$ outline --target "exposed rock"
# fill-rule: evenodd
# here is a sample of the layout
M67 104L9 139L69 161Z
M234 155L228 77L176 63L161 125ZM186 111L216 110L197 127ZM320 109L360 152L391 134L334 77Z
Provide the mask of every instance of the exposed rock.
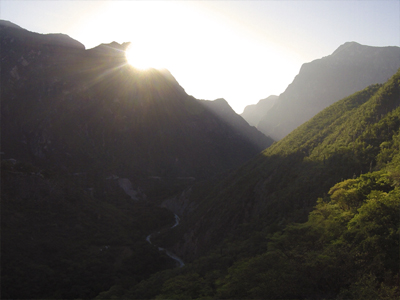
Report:
M184 216L190 213L194 210L196 206L194 202L191 202L189 197L192 191L192 188L189 188L180 193L180 194L173 197L167 199L162 202L161 206L166 208L178 215L180 216Z
M138 192L134 190L131 181L127 178L119 178L118 181L119 186L123 189L126 194L131 197L132 200L136 200L137 201L139 200L137 196L138 194Z

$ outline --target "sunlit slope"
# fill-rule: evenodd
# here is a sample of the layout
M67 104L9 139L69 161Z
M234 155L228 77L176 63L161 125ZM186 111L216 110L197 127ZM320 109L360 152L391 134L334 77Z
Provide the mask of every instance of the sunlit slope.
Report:
M272 234L265 232L252 232L247 240L236 242L234 247L227 245L231 249L230 258L240 251L242 257L219 278L214 281L216 288L211 292L210 285L201 292L215 295L220 299L242 298L259 299L397 299L400 295L399 281L400 211L400 134L398 132L385 147L386 151L390 151L392 158L380 170L367 173L335 184L323 198L319 198L316 205L309 215L307 222L287 225L282 231ZM170 290L166 289L179 278L175 278L164 283L160 291L164 296L175 297L191 289L188 285L184 288ZM259 250L254 254L242 255L247 251L255 249ZM211 254L204 262L213 258Z
M205 253L211 246L219 242L237 229L240 224L251 223L257 228L276 228L288 222L305 220L309 211L315 204L317 198L325 195L333 185L344 179L354 177L380 168L391 159L393 152L398 150L392 148L392 137L399 132L400 120L400 71L383 85L371 86L336 103L327 108L282 140L276 143L225 179L206 198L198 199L199 207L190 218L190 232L180 246L187 251L185 254L192 257Z

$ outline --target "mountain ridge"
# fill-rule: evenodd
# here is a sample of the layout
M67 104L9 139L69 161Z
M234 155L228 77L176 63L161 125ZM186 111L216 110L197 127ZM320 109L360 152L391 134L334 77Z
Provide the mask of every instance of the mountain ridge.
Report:
M257 128L265 134L270 136L276 140L281 139L294 129L309 119L327 106L349 95L370 85L387 81L397 70L400 66L400 48L392 46L386 47L377 47L365 46L352 41L342 45L330 55L302 65L298 74L279 97L274 106L266 112L265 116L259 121Z
M213 101L200 100L188 95L168 71L152 69L141 71L128 65L121 49L128 44L104 44L89 50L58 43L48 44L43 36L15 28L5 29L0 23L1 69L1 157L2 297L13 299L113 299L234 299L357 299L361 295L387 300L398 298L399 261L400 129L400 69L385 83L371 85L332 104L275 143L235 113L224 98ZM184 258L185 266L174 269L174 262L158 247L173 251ZM175 217L167 208L179 214L180 226L174 226ZM301 72L315 72L311 62ZM306 79L297 77L290 88L294 91L298 82ZM154 232L160 232L149 244L147 237ZM290 104L290 99L281 95L279 99Z
M101 155L97 149L112 147L107 150L108 160L120 156L110 140L108 146L104 145L107 139L123 139L127 147L134 147L138 153L137 158L130 156L129 160L136 159L136 169L144 170L149 167L148 173L159 176L166 171L166 166L157 171L156 165L165 165L165 162L152 163L149 161L168 157L170 167L180 176L200 177L209 172L199 165L194 173L190 174L189 169L195 165L187 153L194 152L199 158L212 159L215 170L222 170L243 162L273 142L258 132L258 141L254 140L255 145L246 140L245 132L236 133L233 124L229 125L194 98L188 95L169 71L152 69L144 71L137 70L127 64L123 51L129 44L109 43L87 50L81 47L72 50L68 47L58 49L48 48L32 41L35 50L27 51L32 39L42 40L44 36L23 30L29 39L25 41L17 39L10 44L12 33L2 31L2 50L4 61L2 71L2 82L8 81L19 86L18 90L11 88L2 91L3 123L5 129L10 129L8 123L14 114L28 113L18 110L17 103L11 103L10 98L17 97L18 101L32 108L31 113L36 114L39 119L45 110L45 121L32 121L29 129L22 129L23 123L33 118L14 118L14 122L21 122L13 133L3 130L4 136L14 135L13 141L20 140L11 147L10 139L4 139L3 148L6 156L10 155L11 148L20 152L25 149L24 159L44 159L52 157L59 163L64 162L62 167L71 166L69 155L85 155L84 161L91 161L87 155ZM74 128L75 136L70 134L55 136L54 123L60 128ZM80 140L79 144L89 148L79 154L67 144L76 143L75 139ZM231 158L222 155L221 151L228 151L228 148L236 149ZM130 134L142 137L143 143L129 139ZM25 99L27 90L32 90L31 98L40 101L29 101ZM94 134L101 134L89 143L84 141ZM166 143L164 147L155 147L157 139ZM180 139L182 147L173 145L173 139ZM213 151L212 143L219 144L214 155L209 156ZM193 136L203 137L203 143L196 142ZM222 144L222 140L232 145L227 148ZM41 129L32 136L32 128ZM69 113L68 117L60 117L64 111ZM19 53L13 53L7 49L18 49ZM248 126L243 119L240 126L244 127ZM234 117L234 112L230 109L228 113ZM104 125L97 124L102 118ZM63 140L63 136L69 139L67 143ZM148 167L142 164L149 160ZM225 134L229 135L228 139L222 138ZM35 85L43 88L35 90ZM193 142L192 146L182 146ZM31 77L36 83L29 82ZM236 123L242 118L237 116ZM145 139L154 139L151 143ZM184 160L181 164L179 156ZM152 150L144 149L151 146ZM248 130L255 132L256 128Z
M264 99L258 100L260 101L256 104L246 106L244 110L240 115L250 124L250 125L258 127L257 126L260 121L265 115L273 106L279 98L279 97L275 95L272 95Z
M173 212L159 206L164 200L205 179L209 180L243 163L272 143L270 139L250 126L224 102L224 119L219 116L216 110L187 94L168 70L138 70L128 64L123 51L128 44L110 43L86 50L83 45L64 35L43 35L20 28L0 25L1 69L1 184L2 206L1 214L2 238L2 298L89 299L108 289L121 279L140 281L155 272L174 267L174 262L154 245L165 246L156 242L151 246L146 240L146 236L169 226L174 220Z

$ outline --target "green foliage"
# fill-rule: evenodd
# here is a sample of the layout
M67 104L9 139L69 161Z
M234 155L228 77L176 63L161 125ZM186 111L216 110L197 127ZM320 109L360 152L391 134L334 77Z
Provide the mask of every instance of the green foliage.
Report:
M92 298L116 284L128 281L137 282L158 271L172 266L169 258L162 254L154 247L146 242L145 238L149 233L173 222L173 215L165 209L134 202L108 189L113 201L105 201L94 196L85 188L85 184L73 176L41 170L29 164L7 161L2 161L1 188L2 201L1 206L2 270L2 297L6 299L55 299Z
M362 299L362 295L369 294L368 299L384 298L389 299L389 295L400 295L396 280L391 280L387 278L398 278L399 270L399 256L400 194L399 186L392 186L395 182L388 180L386 172L376 172L337 184L331 191L333 191L331 200L320 199L306 223L287 226L283 232L272 236L267 253L239 262L229 269L229 273L219 283L217 294L218 298L259 298L270 299L329 298L341 295L346 295L356 299Z
M333 203L337 203L340 207L348 210L353 209L359 208L366 196L373 190L389 191L393 188L390 182L387 177L382 177L382 172L376 172L374 173L369 173L362 175L356 179L349 179L339 183L332 187L329 192L331 199Z
M372 86L333 105L237 170L232 172L213 188L208 188L199 198L198 207L186 223L189 228L198 228L190 233L203 241L195 246L202 247L207 240L212 248L204 251L205 255L195 259L178 273L165 277L151 297L166 298L185 298L208 297L223 299L241 298L284 299L394 299L400 297L399 282L400 190L400 114L399 101L400 71L383 86ZM154 276L129 290L125 295L134 295L139 286L148 285Z
M231 172L219 182L210 184L209 192L198 197L193 193L192 200L198 207L189 217L184 227L194 228L192 234L203 241L196 246L196 256L207 253L230 235L237 236L236 240L247 239L252 235L252 231L263 231L266 227L272 233L275 229L280 229L290 222L303 222L319 197L324 197L334 185L344 179L348 180L383 167L396 157L399 146L400 109L398 105L400 71L384 85L375 85L335 103L298 128L282 140L270 147L238 169ZM342 205L357 207L360 196L348 190L346 199L341 197ZM241 224L250 224L247 232L242 230ZM338 188L337 194L342 191ZM190 259L194 258L188 253ZM342 184L350 184L350 181Z
M173 223L173 214L150 204L134 203L103 178L117 170L125 175L131 171L152 198L160 201L189 186L173 180L156 183L146 179L150 175L173 178L192 169L202 178L235 165L241 152L247 152L241 139L233 138L237 144L227 144L234 132L226 126L218 126L223 135L212 132L203 136L203 129L211 123L220 121L175 85L167 82L158 71L136 74L128 67L119 68L117 72L107 73L113 62L97 66L98 59L89 53L70 63L55 64L48 50L42 54L50 59L43 61L44 68L32 68L39 62L32 60L27 68L21 69L21 80L2 88L2 122L11 128L2 147L26 161L32 161L30 155L47 158L40 163L60 166L66 173L56 169L46 171L36 165L11 161L2 161L1 191L2 197L1 225L2 231L2 272L2 298L9 298L188 299L230 299L234 298L287 299L399 299L400 172L400 71L385 84L371 86L332 105L238 169L193 187L188 203L196 207L175 231L160 237L159 241L181 235L186 264L184 268L164 270L172 266L171 261L145 240L147 234ZM1 78L14 66L6 59ZM88 173L82 178L70 174L79 169ZM31 85L24 86L24 78L35 78ZM212 157L204 154L211 146L215 151ZM20 134L22 142L15 143L14 132ZM228 145L238 145L227 157ZM82 73L75 73L78 64L84 66ZM50 84L45 80L58 80Z
M183 275L179 275L168 280L164 283L162 288L161 293L156 299L197 299L206 297L211 295L211 288L207 284L206 280L200 276L196 273L190 273Z

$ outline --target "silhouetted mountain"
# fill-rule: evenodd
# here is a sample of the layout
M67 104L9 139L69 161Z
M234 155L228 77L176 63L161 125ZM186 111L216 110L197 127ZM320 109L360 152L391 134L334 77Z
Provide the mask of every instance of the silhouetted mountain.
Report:
M0 27L2 39L4 50L9 56L9 49L14 46L21 47L21 43L25 45L29 45L30 49L49 48L61 47L64 48L74 48L78 49L83 50L85 49L84 45L65 34L40 34L31 32L16 25L8 21L0 20Z
M264 116L257 126L259 130L276 140L282 138L323 109L336 101L370 85L387 81L397 70L400 66L400 47L374 47L366 46L353 42L348 42L341 46L329 56L304 64L293 81L281 95L275 105Z
M219 118L223 120L233 128L244 137L245 137L252 143L263 149L267 148L273 143L272 139L267 137L259 131L254 127L249 125L244 118L237 114L235 112L229 105L225 99L217 99L213 101L201 100L199 101Z
M128 44L109 43L85 51L83 45L65 35L40 35L0 21L1 71L1 286L2 298L17 299L300 299L397 299L399 295L400 107L400 70L384 84L374 84L326 107L321 95L336 96L368 81L374 81L384 76L398 58L398 47L376 48L347 43L330 56L304 65L299 74L266 116L286 110L293 120L296 111L311 115L316 108L324 109L281 140L260 152L272 142L232 111L225 100L205 101L190 97L167 70L138 70L127 64L124 53ZM184 258L185 266L177 269L164 247ZM182 224L175 226L176 217L165 207L180 214Z
M246 106L242 114L241 115L249 124L253 126L257 126L260 121L273 106L277 101L279 97L274 95L272 95L264 99L262 99L256 104Z
M228 122L207 106L187 94L168 71L151 69L146 71L138 71L126 63L124 51L128 44L119 45L115 42L84 51L84 46L64 35L41 35L20 29L2 26L1 31L2 53L2 112L2 150L5 156L44 165L55 165L71 172L83 172L96 166L105 172L114 172L142 176L180 177L187 176L203 178L239 165L272 143L267 138L249 126L231 111L232 122Z
M273 142L236 115L225 102L222 114L219 106L209 105L188 95L167 70L138 70L127 64L124 51L129 44L103 44L88 50L80 43L63 34L36 34L4 21L0 23L1 69L1 152L2 164L1 189L2 200L1 221L2 297L13 299L67 299L92 298L121 280L132 279L139 282L159 270L174 267L173 261L163 252L146 241L146 235L169 226L175 220L172 213L157 206L162 200L193 184L196 180L207 179L240 165L261 151Z
M5 20L0 20L0 26L15 28L22 29L21 27L9 21Z

